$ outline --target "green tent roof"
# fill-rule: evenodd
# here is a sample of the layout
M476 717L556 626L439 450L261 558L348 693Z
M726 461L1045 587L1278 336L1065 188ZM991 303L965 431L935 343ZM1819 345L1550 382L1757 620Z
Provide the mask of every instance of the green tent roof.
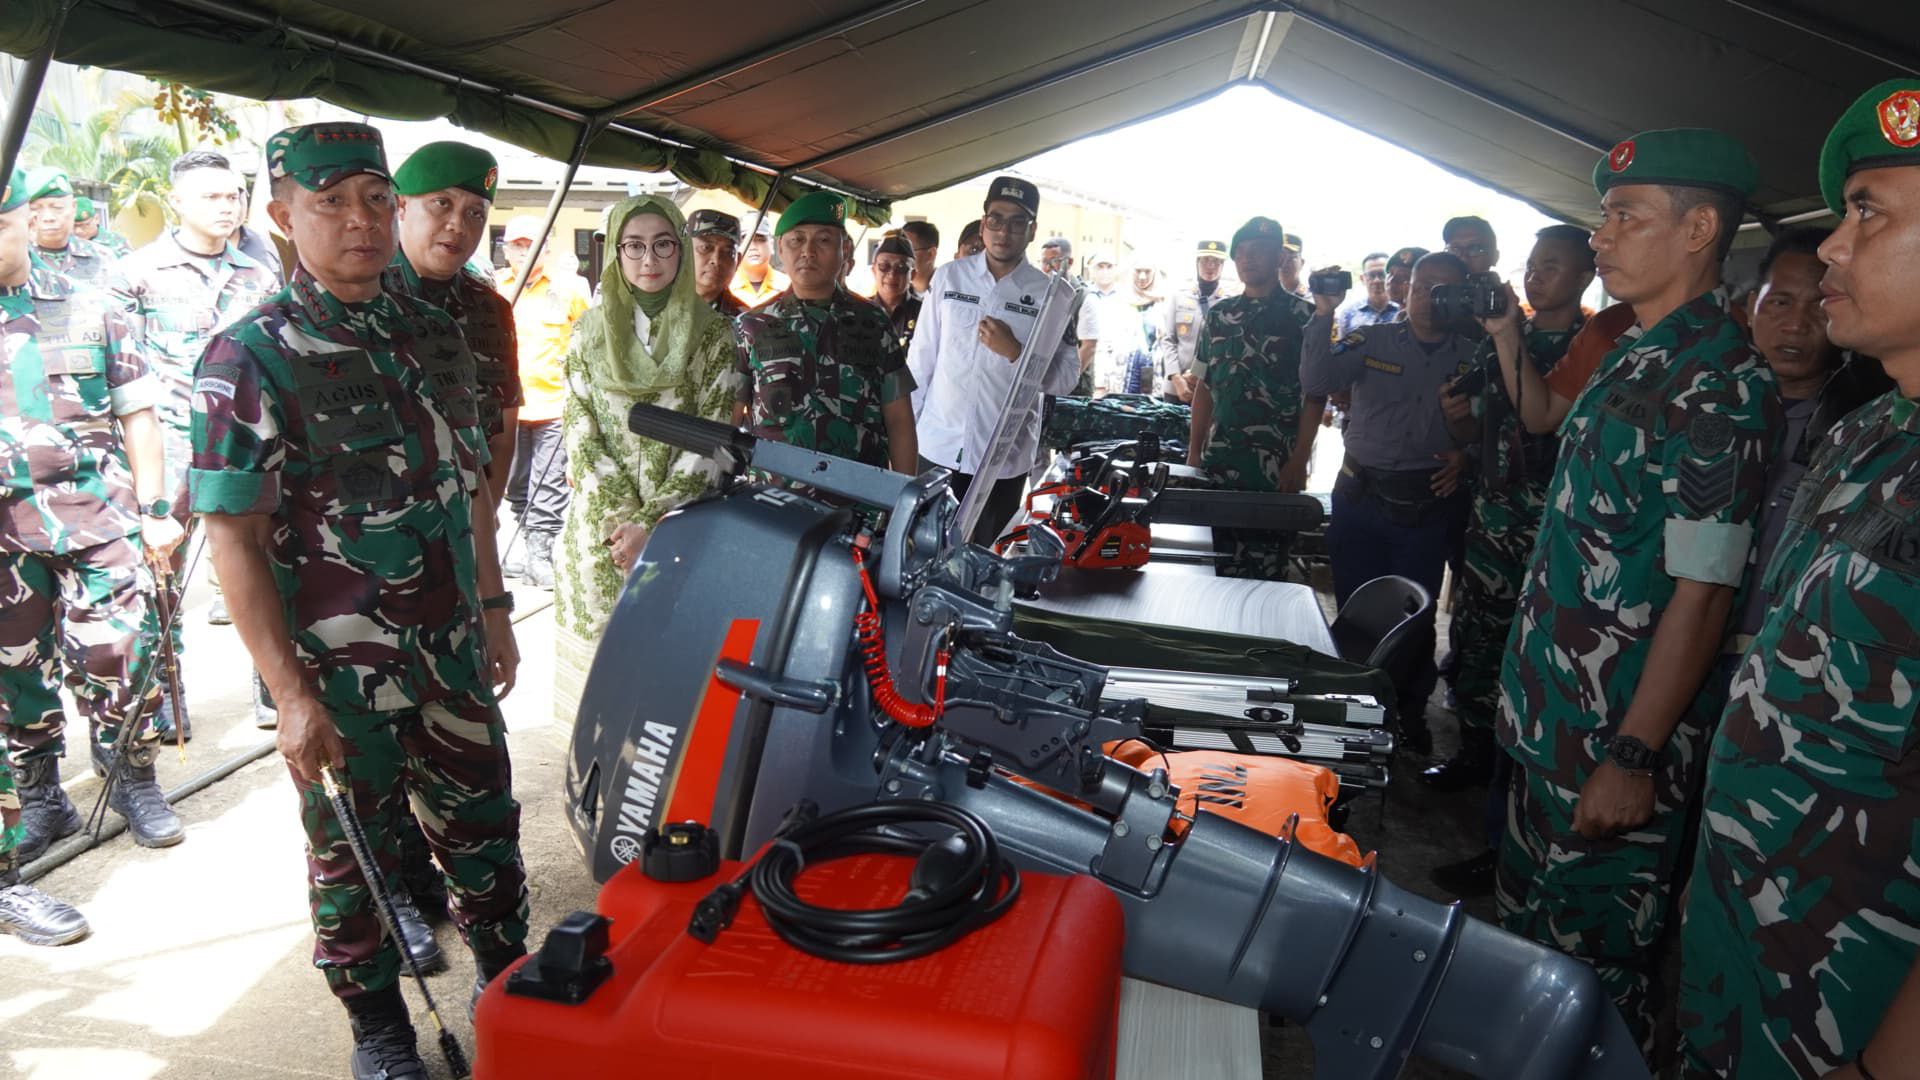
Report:
M76 0L54 51L57 60L121 69L256 98L316 97L382 118L445 118L557 159L569 158L585 121L604 122L585 157L592 164L661 171L758 201L776 175L787 178L776 207L801 190L793 176L858 195L863 219L883 218L886 200L936 189L1094 133L1199 100L1235 82L1254 82L1568 220L1592 220L1591 163L1613 142L1642 128L1716 126L1742 137L1762 166L1756 208L1776 218L1818 210L1815 159L1826 128L1862 87L1920 67L1920 28L1898 4L1829 0L1816 15L1767 0L1543 0L1525 5L1491 0L1353 0L1254 5L1183 0L813 0L803 4L737 0L721 5L520 0ZM10 0L0 48L25 57L45 45L62 0ZM1168 146L1167 154L1209 153L1211 148Z

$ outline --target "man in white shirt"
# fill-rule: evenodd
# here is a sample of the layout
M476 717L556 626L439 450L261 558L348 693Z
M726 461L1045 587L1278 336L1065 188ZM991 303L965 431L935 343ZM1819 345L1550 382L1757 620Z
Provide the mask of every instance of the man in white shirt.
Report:
M1026 261L1026 251L1034 238L1039 199L1038 188L1023 179L1003 175L991 183L980 223L984 251L938 267L932 277L907 360L917 388L913 396L922 469L938 466L953 470L953 491L963 495L983 462L1013 379L1014 365L1035 326L1048 286L1047 274ZM1036 456L1040 423L1037 409L1024 429L1014 434L1012 451L991 477L992 492L969 540L990 545L1018 509L1025 477ZM1073 389L1080 367L1078 354L1068 335L1051 346L1041 390L1061 395Z

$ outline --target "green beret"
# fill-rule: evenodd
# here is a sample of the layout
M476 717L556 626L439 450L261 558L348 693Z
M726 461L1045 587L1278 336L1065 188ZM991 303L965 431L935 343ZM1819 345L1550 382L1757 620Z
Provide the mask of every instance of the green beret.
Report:
M483 149L455 141L438 141L421 146L392 174L395 194L413 196L453 188L468 191L490 201L494 198L498 176L497 161L491 153Z
M1217 240L1203 240L1198 243L1195 257L1211 257L1225 259L1228 254L1227 245Z
M801 196L793 201L781 216L773 232L776 237L785 235L792 228L802 225L825 225L844 227L846 215L846 205L843 197L831 191L815 190Z
M1819 159L1819 183L1824 202L1834 213L1844 216L1844 183L1850 175L1864 169L1920 166L1920 80L1910 78L1885 81L1864 93L1842 115L1828 135Z
M73 191L69 178L63 171L53 167L45 166L30 171L26 176L27 197L29 201L45 197L72 195Z
M85 196L77 196L75 200L75 222L85 222L90 220L95 216L96 208L92 198Z
M265 147L270 179L290 177L308 190L321 191L343 179L360 174L370 174L391 180L380 132L371 126L353 122L331 122L311 124L283 130L270 137Z
M16 167L6 182L4 188L0 188L0 213L10 212L28 203L28 186L25 172Z
M1272 240L1278 248L1284 244L1284 232L1279 223L1270 218L1259 216L1250 219L1234 233L1230 245L1230 254L1236 254L1241 243L1253 240Z
M1745 199L1751 196L1758 184L1758 169L1748 150L1734 137L1711 129L1668 129L1644 132L1617 144L1593 168L1593 185L1602 196L1614 185L1645 184L1698 187L1721 191Z

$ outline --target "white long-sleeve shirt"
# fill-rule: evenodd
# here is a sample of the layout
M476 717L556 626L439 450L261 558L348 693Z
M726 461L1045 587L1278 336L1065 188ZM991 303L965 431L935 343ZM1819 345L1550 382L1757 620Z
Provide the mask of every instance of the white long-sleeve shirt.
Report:
M988 349L977 337L980 318L989 316L1003 320L1023 346L1033 332L1049 276L1024 260L998 282L991 276L984 252L940 266L931 279L909 351L908 367L918 388L913 395L920 454L931 462L971 475L983 460L1013 378L1015 364ZM1054 349L1042 383L1043 393L1071 393L1080 375L1077 348L1064 336ZM1040 424L1038 410L1026 429L1015 434L1013 454L994 481L1024 474L1031 468L1037 450Z

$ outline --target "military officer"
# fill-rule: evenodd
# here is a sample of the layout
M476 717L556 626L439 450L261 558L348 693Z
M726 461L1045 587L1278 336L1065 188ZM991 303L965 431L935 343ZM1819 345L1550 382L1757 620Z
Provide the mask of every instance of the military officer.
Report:
M41 167L27 174L35 255L58 273L84 286L104 288L113 256L108 250L75 235L75 198L70 181L65 173L53 167Z
M1304 396L1300 379L1301 327L1292 302L1298 298L1282 289L1278 271L1284 249L1282 228L1270 218L1254 217L1235 232L1230 250L1244 291L1211 306L1196 345L1191 371L1195 382L1187 464L1207 469L1224 488L1247 491L1298 492L1303 489L1325 398ZM1229 557L1215 569L1222 576L1284 581L1291 535L1239 529L1215 529L1216 542Z
M126 321L129 346L141 356L161 393L157 409L165 433L166 481L164 489L174 504L174 516L184 526L190 517L185 503L185 477L191 461L190 421L193 368L212 333L234 321L279 287L275 274L229 242L239 215L238 178L223 155L208 151L193 151L176 158L171 167L169 203L179 224L136 253L116 263L108 276L108 293ZM191 731L185 701L174 701L169 693L163 700L156 727L165 734L177 723ZM178 604L186 583L182 577L184 551L175 552L173 604ZM173 646L177 656L185 645L180 621L174 620Z
M355 1078L424 1076L398 981L399 953L384 937L363 876L318 780L323 764L340 770L376 860L390 873L399 859L396 816L411 801L451 888L454 919L476 959L481 986L525 951L527 895L499 696L511 688L518 659L494 546L494 505L485 488L488 447L482 434L473 359L453 319L438 308L382 287L395 247L391 182L378 131L357 123L320 123L281 131L267 140L271 217L300 255L289 284L211 342L196 370L191 505L205 518L235 625L279 708L278 742L300 797L316 943L313 960L353 1020Z
M1820 286L1831 342L1878 358L1897 385L1835 425L1815 450L1763 583L1778 599L1740 663L1708 757L1701 832L1684 925L1680 1023L1693 1073L1702 1077L1872 1079L1908 1075L1920 1056L1920 844L1913 827L1920 808L1914 689L1920 678L1920 315L1910 300L1920 269L1920 80L1904 77L1872 87L1845 111L1828 136L1818 163L1822 195L1842 223L1818 251L1827 268Z
M1418 261L1428 253L1426 249L1415 247L1402 247L1389 256L1386 266L1387 295L1390 302L1399 305L1403 316L1407 301L1413 268Z
M797 198L781 216L773 234L791 282L787 291L740 317L738 327L746 358L741 391L751 427L760 436L910 474L915 472L918 452L911 398L915 383L905 367L905 350L884 309L847 291L838 281L845 202L832 192L816 191Z
M28 227L34 213L18 195L34 186L16 171L9 183L8 209L0 213L0 280L6 362L0 377L0 677L0 702L9 718L7 736L22 805L19 861L31 861L54 841L81 829L82 820L60 787L56 766L64 748L65 719L56 664L62 666L89 721L90 748L97 770L114 775L108 804L125 816L136 843L155 848L179 843L184 834L155 780L152 715L159 685L151 676L155 622L146 559L163 566L182 536L164 487L163 438L155 406L161 392L139 354L130 348L124 322L98 290L81 289L28 255ZM116 742L127 724L137 725L123 744Z
M1279 274L1283 291L1300 298L1310 313L1312 305L1307 295L1307 287L1300 274L1304 266L1304 242L1298 234L1289 232L1285 234Z
M123 258L131 252L131 245L123 236L102 225L101 216L93 200L86 196L76 196L74 235L104 248L115 258Z
M1618 144L1594 166L1603 222L1591 242L1606 291L1632 305L1638 328L1607 355L1560 427L1562 447L1502 668L1498 739L1515 761L1495 886L1503 926L1592 963L1635 1034L1647 1044L1660 1004L1659 949L1674 872L1703 765L1704 741L1725 696L1708 678L1746 571L1756 520L1783 419L1773 379L1731 315L1719 271L1757 177L1753 160L1737 141L1715 130L1677 129L1642 133ZM1517 376L1518 349L1502 360L1503 379Z
M517 337L511 309L505 298L467 265L487 235L487 220L497 184L498 166L491 152L460 142L444 141L426 144L414 152L393 174L400 242L385 283L389 292L407 294L443 310L455 319L474 358L480 424L489 448L488 489L497 506L504 494L515 443L518 410L524 399L519 379Z
M1428 294L1435 285L1460 283L1467 272L1456 257L1434 252L1415 266L1406 320L1361 327L1337 341L1331 340L1335 314L1344 293L1315 295L1316 315L1306 326L1301 378L1307 394L1348 393L1351 404L1345 438L1345 458L1332 492L1333 512L1327 531L1336 599L1341 604L1366 581L1388 574L1411 578L1437 597L1443 579L1448 532L1468 509L1457 493L1464 458L1440 408L1439 387L1470 369L1475 343L1436 317ZM1414 647L1421 657L1399 686L1402 745L1418 755L1430 748L1424 706L1438 676L1432 658L1434 630L1423 621Z
M1155 347L1156 382L1164 388L1163 396L1171 400L1190 402L1195 394L1195 383L1191 373L1197 342L1206 317L1214 304L1231 295L1221 278L1228 247L1223 241L1201 240L1195 251L1195 287L1175 293L1163 308L1163 319Z
M748 306L728 288L738 267L741 224L736 216L713 209L699 209L687 216L685 229L691 245L697 294L717 312L730 321L747 310Z
M1451 385L1442 403L1461 410L1469 440L1479 446L1479 484L1475 487L1465 541L1465 573L1460 577L1450 640L1459 662L1454 678L1461 743L1457 756L1424 770L1421 780L1444 791L1486 784L1494 767L1493 717L1497 709L1499 674L1520 585L1533 545L1559 447L1555 436L1527 434L1514 410L1513 396L1501 374L1501 349L1517 356L1523 349L1534 369L1544 375L1555 366L1584 322L1580 301L1595 272L1588 232L1575 226L1559 225L1540 230L1527 261L1523 285L1531 315L1517 321L1519 304L1509 289L1508 316L1487 322L1500 333L1481 342L1470 372Z

